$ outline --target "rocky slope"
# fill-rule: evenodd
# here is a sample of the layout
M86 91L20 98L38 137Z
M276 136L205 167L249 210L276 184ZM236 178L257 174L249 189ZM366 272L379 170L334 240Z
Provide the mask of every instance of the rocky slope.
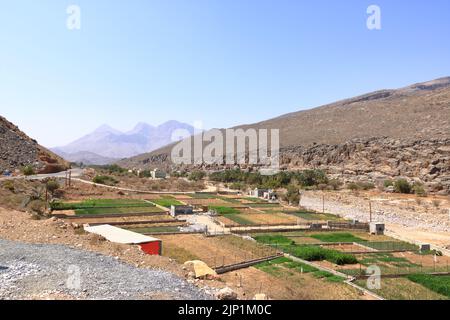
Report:
M280 129L280 141L283 168L310 168L319 167L329 172L352 180L367 179L372 181L385 178L402 176L419 179L435 191L450 190L450 161L448 148L450 139L450 77L417 84L395 90L382 90L309 110L288 114L277 118L254 124L234 128ZM140 168L161 166L171 167L170 154L173 144L152 152L118 162L122 166Z
M382 184L384 180L394 177L403 177L423 182L429 191L445 194L450 193L450 139L446 138L436 139L396 139L386 138L354 139L343 144L329 145L318 145L311 147L296 146L283 148L281 162L283 167L293 169L318 168L326 171L330 174L348 181L363 180Z
M6 170L12 171L16 169L20 169L25 166L29 165L33 166L38 173L49 173L58 172L66 169L69 165L65 160L38 144L36 140L30 138L16 126L4 118L0 116L0 174Z

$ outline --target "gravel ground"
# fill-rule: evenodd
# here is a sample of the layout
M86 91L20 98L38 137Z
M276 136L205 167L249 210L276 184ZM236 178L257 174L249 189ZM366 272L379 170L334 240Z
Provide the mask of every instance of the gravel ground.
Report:
M178 299L188 300L207 299L212 298L209 294L171 273L153 269L141 269L121 262L112 257L85 251L70 248L64 245L34 244L29 244L4 240L0 240L0 299L37 299L56 298L79 299Z

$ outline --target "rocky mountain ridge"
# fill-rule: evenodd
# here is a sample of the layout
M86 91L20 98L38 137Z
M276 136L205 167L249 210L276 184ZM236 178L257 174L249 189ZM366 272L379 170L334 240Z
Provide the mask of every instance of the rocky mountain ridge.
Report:
M30 138L15 125L0 115L0 174L7 170L11 171L18 170L29 165L33 167L39 173L50 173L62 171L69 167L69 165L65 160L38 144L36 140Z

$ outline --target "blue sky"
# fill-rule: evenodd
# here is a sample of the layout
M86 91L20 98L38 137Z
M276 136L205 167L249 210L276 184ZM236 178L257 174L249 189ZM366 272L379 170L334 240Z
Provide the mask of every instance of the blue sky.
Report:
M383 88L394 88L450 75L450 0L419 1L393 0L327 0L306 1L296 0L163 0L159 1L79 0L64 1L48 0L2 1L0 8L0 113L44 145L50 147L65 144L105 123L121 130L128 130L140 121L156 125L171 119L187 122L203 121L205 128L224 127L260 121L286 113L309 108ZM371 30L366 28L367 6L375 4L381 8L382 30ZM81 30L70 31L66 28L67 6L77 4L81 10Z

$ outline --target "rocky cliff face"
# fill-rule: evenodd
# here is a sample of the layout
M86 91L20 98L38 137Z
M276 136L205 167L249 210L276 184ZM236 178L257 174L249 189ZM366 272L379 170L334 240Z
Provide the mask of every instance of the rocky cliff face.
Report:
M38 173L48 173L61 171L66 169L69 165L66 161L38 144L35 140L31 139L16 126L4 118L0 116L0 174L6 170L12 171L23 167L29 165L33 166Z
M370 139L354 139L343 144L327 145L317 145L310 147L295 146L282 149L281 163L283 168L295 169L316 168L325 170L329 174L347 181L361 181L382 182L387 179L402 177L424 183L429 191L445 194L450 193L450 139L433 139L425 140L382 138L372 138Z
M245 129L279 129L282 161L283 168L291 169L320 168L345 180L368 180L374 182L389 178L404 177L421 181L432 191L445 193L450 191L450 78L442 78L394 90L382 90L308 110L296 112L258 123L235 127ZM151 152L118 162L124 167L139 168L166 167L171 168L170 154L173 144ZM204 166L205 169L218 170L225 168L218 166Z

